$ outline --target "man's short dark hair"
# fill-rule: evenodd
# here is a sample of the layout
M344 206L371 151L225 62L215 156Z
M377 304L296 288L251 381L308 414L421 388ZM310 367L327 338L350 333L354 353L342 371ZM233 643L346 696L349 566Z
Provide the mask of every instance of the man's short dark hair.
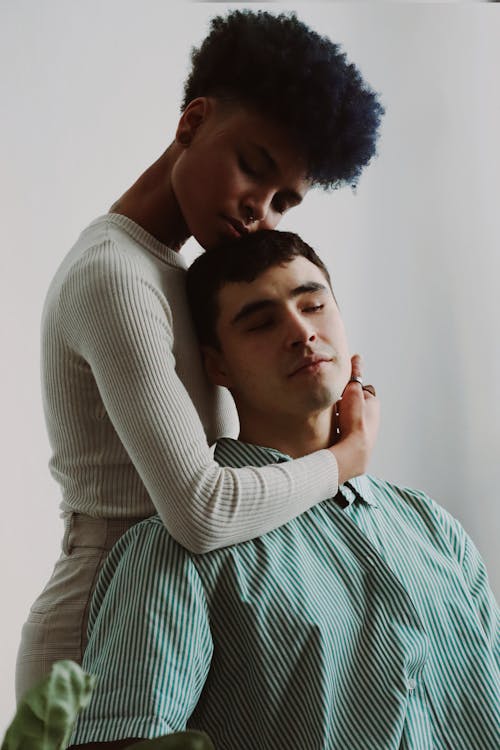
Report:
M331 289L331 281L327 268L314 250L295 233L275 230L262 230L245 235L240 239L211 248L196 258L188 270L186 283L188 300L195 328L200 344L220 348L220 343L217 336L216 329L219 314L218 293L225 284L232 282L251 282L269 268L287 263L297 256L304 257L321 269Z
M210 32L200 46L191 50L192 69L185 84L182 110L198 96L213 96L247 106L268 117L287 131L301 156L306 160L309 178L313 184L328 188L336 188L346 184L355 186L363 169L375 153L379 126L384 110L376 94L363 79L357 68L347 60L340 46L312 30L291 13L276 15L264 11L236 10L211 19Z

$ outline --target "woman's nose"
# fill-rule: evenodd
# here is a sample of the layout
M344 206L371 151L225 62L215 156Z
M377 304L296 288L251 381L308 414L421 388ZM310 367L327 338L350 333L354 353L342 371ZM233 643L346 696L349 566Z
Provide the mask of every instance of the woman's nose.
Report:
M270 211L273 195L272 191L264 191L248 197L245 203L244 208L245 223L250 225L254 223L259 223L259 229L273 229L279 223L279 214L275 214Z

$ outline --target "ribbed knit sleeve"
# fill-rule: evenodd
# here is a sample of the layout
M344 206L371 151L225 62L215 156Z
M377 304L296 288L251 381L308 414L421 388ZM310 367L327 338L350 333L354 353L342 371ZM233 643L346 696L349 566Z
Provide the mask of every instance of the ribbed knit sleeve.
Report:
M135 259L120 252L110 240L95 248L91 248L70 268L61 287L58 305L59 324L67 343L90 367L109 419L167 529L176 540L192 552L201 553L259 536L285 523L318 502L336 494L338 487L337 463L331 452L323 450L287 463L256 468L222 468L213 460L200 419L186 389L177 374L173 350L172 311L167 299L141 270Z

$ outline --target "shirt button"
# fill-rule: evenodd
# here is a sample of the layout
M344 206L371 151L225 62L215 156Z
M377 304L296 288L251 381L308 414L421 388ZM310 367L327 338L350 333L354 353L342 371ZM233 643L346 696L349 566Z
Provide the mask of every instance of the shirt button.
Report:
M407 687L409 691L413 691L416 687L417 684L415 679L411 678L410 677L407 681Z

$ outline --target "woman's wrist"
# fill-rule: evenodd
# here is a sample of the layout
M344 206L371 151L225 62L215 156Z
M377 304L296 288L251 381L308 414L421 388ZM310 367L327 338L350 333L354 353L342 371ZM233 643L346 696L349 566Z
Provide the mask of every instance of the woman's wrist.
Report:
M335 456L338 468L338 480L339 486L345 482L365 472L368 464L369 456L368 446L361 436L354 437L352 434L329 448L330 452Z

